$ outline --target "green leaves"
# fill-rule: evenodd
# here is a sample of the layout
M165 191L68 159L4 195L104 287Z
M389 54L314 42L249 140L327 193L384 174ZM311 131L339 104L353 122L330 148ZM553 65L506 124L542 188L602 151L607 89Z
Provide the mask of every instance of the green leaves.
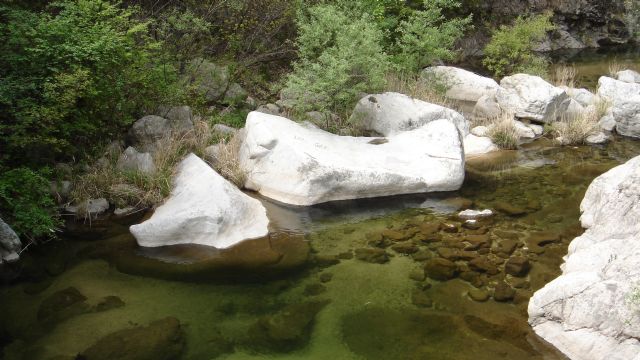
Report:
M512 26L502 26L494 31L493 35L489 43L485 48L485 57L482 63L497 76L501 76L521 72L537 75L544 75L546 72L547 64L545 59L535 54L533 48L535 42L543 40L547 32L556 28L550 21L551 17L551 13L547 13L526 18L522 17L518 17Z

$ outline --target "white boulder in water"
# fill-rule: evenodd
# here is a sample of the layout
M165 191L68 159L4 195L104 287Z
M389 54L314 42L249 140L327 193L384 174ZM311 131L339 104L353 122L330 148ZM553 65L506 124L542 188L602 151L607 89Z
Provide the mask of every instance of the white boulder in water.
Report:
M357 104L349 121L359 124L365 130L372 130L384 136L392 136L404 131L416 129L428 123L436 120L445 119L453 123L465 137L469 132L469 123L461 114L451 109L438 105L415 99L403 94L391 92L380 94L374 94L363 97Z
M539 77L525 74L518 74L502 78L500 85L505 89L501 89L496 93L496 97L500 106L505 112L514 113L516 117L545 123L549 123L554 121L564 114L569 104L569 95L562 89L554 86Z
M157 208L150 219L140 224L131 226L130 230L140 246L153 247L181 244L195 244L211 246L221 249L230 247L244 240L262 237L268 234L268 221L265 209L259 201L246 195L225 179L194 154L189 154L177 167L173 190L166 202Z
M580 219L587 232L572 241L562 268L563 274L535 293L528 304L529 322L536 333L555 346L570 358L577 360L640 360L640 312L637 304L629 300L640 293L640 223L640 158L636 157L624 164L614 168L594 180L589 187L580 206L583 213Z
M419 128L386 138L338 136L315 128L306 127L282 117L256 112L248 114L245 128L246 134L240 149L240 163L247 176L245 187L256 191L265 196L287 204L300 205L310 205L330 201L438 191L451 191L459 189L464 179L464 155L459 132L453 124L446 120L435 120Z

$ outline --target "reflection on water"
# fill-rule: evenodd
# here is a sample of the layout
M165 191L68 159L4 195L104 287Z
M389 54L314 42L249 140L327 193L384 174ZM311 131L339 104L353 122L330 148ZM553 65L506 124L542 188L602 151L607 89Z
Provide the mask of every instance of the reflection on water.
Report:
M640 152L640 144L624 138L602 147L553 147L543 139L527 145L519 152L499 152L489 160L469 161L464 185L458 192L348 201L301 208L268 203L268 209L278 227L270 236L246 242L234 249L220 251L196 245L142 250L128 233L97 241L62 241L39 247L24 256L22 279L0 289L0 341L5 359L72 359L81 353L87 359L328 359L561 359L565 358L537 337L527 325L526 306L532 293L557 276L569 241L581 232L578 205L591 179ZM497 215L474 223L466 223L455 215L463 208L494 209Z

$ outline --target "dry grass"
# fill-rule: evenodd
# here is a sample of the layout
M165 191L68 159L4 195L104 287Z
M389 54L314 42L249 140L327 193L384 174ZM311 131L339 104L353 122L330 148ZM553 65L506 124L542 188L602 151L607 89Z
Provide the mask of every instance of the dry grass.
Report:
M89 171L75 179L71 198L75 203L80 203L88 199L104 197L111 203L119 207L131 206L136 207L152 207L158 205L169 195L172 188L172 179L176 165L188 154L192 152L199 156L204 158L208 146L219 140L219 136L212 131L210 125L203 121L196 121L193 130L183 133L176 133L160 140L153 155L156 170L155 174L147 174L135 171L122 171L117 168L117 162L122 150L111 150L105 153L104 157L91 167ZM232 167L230 158L224 162L226 167ZM232 181L238 177L235 173Z
M608 69L609 74L611 78L616 78L617 73L623 70L625 70L625 66L621 63L616 60L612 60L609 64Z
M574 88L576 83L577 72L575 67L563 65L558 65L555 69L553 77L553 81L556 86L565 86L570 88Z
M240 132L228 139L222 139L216 146L215 156L212 157L211 154L206 154L210 163L219 174L240 188L244 186L246 179L246 174L240 165L239 156L240 147L242 143L243 136Z
M519 137L514 121L514 115L510 113L504 113L500 116L489 120L484 124L489 127L488 135L497 146L502 149L517 149Z
M454 108L454 104L445 97L446 85L436 79L426 79L419 75L413 76L408 76L395 73L391 73L386 76L387 91L398 92L420 100L450 108Z
M600 129L599 123L600 117L597 110L593 110L589 111L586 111L576 116L564 118L559 122L553 124L553 132L556 137L559 138L562 145L575 145L584 144L587 137L598 133Z

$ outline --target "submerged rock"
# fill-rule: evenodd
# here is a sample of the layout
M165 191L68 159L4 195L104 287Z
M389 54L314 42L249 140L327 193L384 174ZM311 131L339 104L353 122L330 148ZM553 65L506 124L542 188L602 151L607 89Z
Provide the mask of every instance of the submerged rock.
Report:
M374 131L385 136L392 136L402 132L416 129L436 120L446 119L455 125L464 137L469 133L469 125L467 120L459 113L454 110L413 98L403 94L391 92L380 94L373 94L365 96L357 104L350 119L351 123L358 124L365 130Z
M75 316L92 311L90 307L86 302L87 298L74 287L68 287L68 288L55 292L43 300L38 309L37 318L39 322L48 327L54 326L56 324Z
M536 333L554 345L572 359L590 360L603 359L639 359L640 346L640 315L629 299L638 290L637 285L640 281L640 273L637 260L640 256L640 174L640 157L636 157L596 178L589 187L580 206L582 213L580 220L586 232L572 241L562 269L562 275L534 294L529 303L529 322Z
M211 246L221 249L228 248L244 240L262 237L268 234L266 211L259 201L244 194L221 176L194 154L190 154L177 167L174 187L170 196L154 213L150 219L140 224L131 226L130 230L140 246L152 247L181 244L197 244Z
M119 330L102 338L77 356L77 360L174 360L180 358L185 346L185 337L179 320L173 317L168 317L164 319L155 321L146 326L139 326L129 329Z
M362 248L355 250L355 255L356 259L366 262L373 263L381 264L389 262L389 255L384 249L372 248Z
M420 128L391 137L383 144L370 144L371 138L362 138L334 135L318 129L307 128L284 118L252 111L246 120L246 134L240 150L240 163L247 176L245 186L275 200L294 205L310 205L330 201L436 191L449 191L459 189L464 178L464 158L461 141L456 128L446 120L436 120Z
M329 302L329 300L313 301L288 305L281 310L273 314L262 317L253 325L249 331L250 343L247 345L260 349L268 349L274 351L288 351L303 346L309 339L315 317Z
M424 268L425 275L431 279L443 281L455 278L457 275L457 265L453 262L449 260L442 258L434 258L426 261Z

